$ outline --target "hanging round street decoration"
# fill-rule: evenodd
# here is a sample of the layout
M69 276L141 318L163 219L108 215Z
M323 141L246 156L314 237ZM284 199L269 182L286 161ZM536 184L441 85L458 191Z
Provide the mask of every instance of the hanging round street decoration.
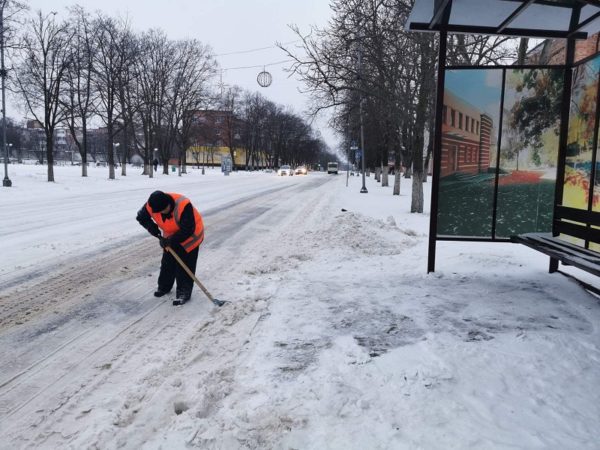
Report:
M272 81L272 75L263 68L263 71L258 74L257 79L258 84L262 87L267 87L271 85Z

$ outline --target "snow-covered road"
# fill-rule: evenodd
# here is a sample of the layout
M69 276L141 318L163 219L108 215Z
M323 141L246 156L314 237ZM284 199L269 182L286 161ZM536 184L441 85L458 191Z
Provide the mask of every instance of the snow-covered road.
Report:
M0 268L0 448L224 448L442 449L453 448L559 448L598 449L597 425L600 414L600 306L597 300L565 277L547 274L547 259L526 248L509 244L440 244L437 273L425 274L427 215L407 215L409 196L395 197L368 178L369 195L358 194L360 180L352 177L347 189L344 176L277 177L264 173L201 176L196 170L184 177L160 176L152 180L134 174L111 182L94 170L87 181L79 179L74 168L57 168L57 184L42 183L38 168L22 168L15 189L0 191L0 217L9 218L0 229L4 246ZM187 305L173 308L171 299L153 298L160 253L157 242L135 223L135 213L153 189L181 192L190 197L205 217L207 239L200 252L197 274L215 296L231 302L217 309L197 289Z
M169 299L156 299L152 296L160 254L158 243L135 223L135 213L149 193L148 188L45 200L32 198L25 204L18 205L19 212L13 225L2 230L3 237L14 252L4 259L3 285L14 289L3 292L0 307L0 360L3 366L0 405L1 414L18 428L36 425L38 432L47 421L52 426L65 402L73 407L79 398L88 402L92 393L105 401L120 397L113 387L121 377L132 379L155 353L154 345L177 354L182 337L206 325L206 317L213 314L212 305L196 291L193 302L183 308L172 308ZM304 212L328 196L327 184L333 179L321 176L276 179L263 177L267 182L259 183L252 177L250 183L239 182L223 190L223 179L212 176L209 183L185 186L185 194L195 201L205 215L207 240L201 251L198 274L216 294L224 299L237 292L227 286L247 268L243 255L259 252L268 255L271 248L284 243L286 230L304 220ZM106 238L100 239L83 249L76 242L88 233L104 234ZM9 263L19 259L20 251L27 254L27 263L13 271ZM48 255L40 241L58 250ZM7 215L18 206L2 204ZM174 367L166 367L159 370L169 374ZM31 256L40 251L40 258ZM36 244L26 244L33 238Z

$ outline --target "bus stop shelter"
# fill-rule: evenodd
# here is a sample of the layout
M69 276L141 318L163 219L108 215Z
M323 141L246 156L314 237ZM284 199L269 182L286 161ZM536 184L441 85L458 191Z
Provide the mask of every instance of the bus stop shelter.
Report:
M550 255L550 272L558 271L560 262L600 275L600 173L597 159L600 88L600 56L596 54L584 59L575 59L576 42L588 38L600 30L600 0L416 0L405 28L412 31L439 33L439 62L437 71L436 118L428 264L428 272L435 271L436 241L520 242ZM479 35L497 35L562 40L563 60L542 64L454 67L446 65L448 35L457 33Z

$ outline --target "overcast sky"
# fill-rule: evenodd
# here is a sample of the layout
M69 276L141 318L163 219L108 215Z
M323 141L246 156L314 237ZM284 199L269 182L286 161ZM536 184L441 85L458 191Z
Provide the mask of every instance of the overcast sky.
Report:
M275 42L287 43L298 39L287 25L296 23L305 34L309 31L311 25L325 26L331 14L328 0L109 0L28 0L32 10L58 11L60 15L66 15L66 7L77 3L90 11L101 10L110 15L129 16L134 30L141 31L153 28L162 28L172 39L187 38L196 38L213 48L222 69L229 69L222 72L223 82L228 85L237 85L245 89L259 92L276 103L292 106L297 113L305 112L308 102L308 94L301 94L302 85L282 70L290 64L279 64L266 67L273 77L272 86L262 89L255 80L262 67L246 69L231 69L240 67L269 65L288 59L280 49L274 47ZM327 128L324 120L319 120L315 127L319 129L330 146L335 146L335 137ZM259 51L245 51L270 47ZM247 52L228 55L224 53Z

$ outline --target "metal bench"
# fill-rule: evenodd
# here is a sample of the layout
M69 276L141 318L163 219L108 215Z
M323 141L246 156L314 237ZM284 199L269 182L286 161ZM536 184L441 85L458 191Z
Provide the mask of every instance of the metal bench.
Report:
M567 242L559 237L555 237L550 233L528 233L526 234L511 237L512 242L520 243L548 255L552 258L566 265L570 265L594 274L600 277L600 253L593 251L571 243ZM552 272L556 271L558 267L553 270L549 270Z
M555 209L553 224L553 233L528 233L520 235L511 236L511 241L525 245L550 256L550 266L548 270L552 273L558 271L559 262L565 265L576 267L600 277L600 252L589 249L591 243L600 245L600 212L581 210L557 205ZM600 294L600 289L581 282L589 289ZM579 240L580 245L567 241L568 236Z

